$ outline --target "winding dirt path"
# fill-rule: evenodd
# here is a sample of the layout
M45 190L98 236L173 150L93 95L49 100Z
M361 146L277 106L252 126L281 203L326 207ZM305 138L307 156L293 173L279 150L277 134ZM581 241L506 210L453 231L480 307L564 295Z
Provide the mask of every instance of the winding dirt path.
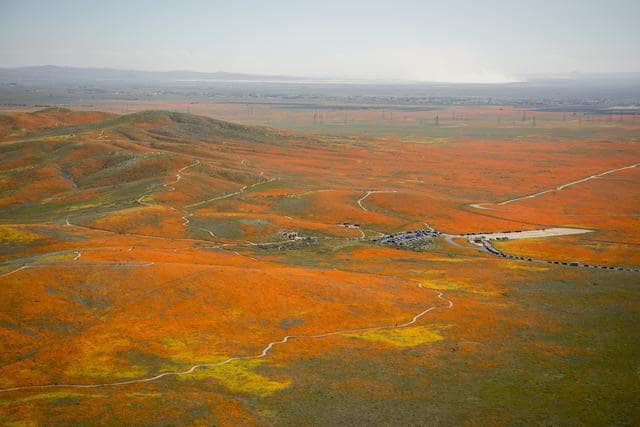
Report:
M341 330L309 335L288 335L278 340L270 342L265 346L259 354L255 355L232 357L219 362L198 364L192 366L188 369L181 371L170 371L161 373L151 377L131 380L106 383L86 384L51 384L22 386L0 389L0 393L13 391L43 389L58 388L76 388L81 389L105 387L119 386L142 383L152 382L168 376L175 376L188 375L199 369L220 366L227 364L234 361L258 359L266 357L275 346L284 344L292 340L313 339L319 339L332 336L380 330L390 330L404 328L413 325L422 317L428 313L439 308L451 309L454 305L452 301L444 297L444 293L434 290L437 294L437 298L447 303L445 307L440 307L433 305L423 310L404 323ZM418 283L418 288L424 289L422 283Z
M205 204L211 202L224 199L238 195L244 193L248 188L252 188L260 185L275 181L278 178L273 178L266 180L261 180L251 185L245 185L238 191L226 194L209 199L199 202L191 204L185 206L185 208L197 207Z
M586 182L590 180L599 178L609 174L633 168L640 166L640 162L626 166L609 170L567 183L558 186L554 188L545 190L532 194L511 199L497 203L477 203L471 204L468 206L478 209L494 210L486 205L498 206L505 205L527 199L532 199L548 193L560 191L571 186Z
M162 184L164 188L171 186L170 191L175 191L175 187L172 186L179 182L182 178L181 173L190 168L196 166L200 163L200 160L196 160L195 162L186 166L182 168L177 171L175 180L169 183ZM149 192L151 193L146 193L142 195L137 199L137 203L138 203L144 206L152 206L154 205L143 200L154 192ZM175 208L170 206L169 208L175 211L179 211Z
M34 267L31 265L24 265L20 267L0 275L0 277L5 277L15 273L22 270Z
M372 194L381 193L395 193L398 191L396 190L369 190L359 199L357 201L358 206L363 210L365 211L369 211L368 209L363 206L362 202Z
M453 239L457 237L457 235L443 234L442 236L447 243L453 246L460 248L464 248L463 246L458 243Z

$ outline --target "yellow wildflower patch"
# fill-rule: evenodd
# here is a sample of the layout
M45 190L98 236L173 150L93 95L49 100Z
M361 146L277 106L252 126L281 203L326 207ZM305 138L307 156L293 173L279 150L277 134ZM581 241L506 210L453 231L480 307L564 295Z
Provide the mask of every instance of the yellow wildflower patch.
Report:
M131 343L127 338L114 334L107 333L100 336L83 346L82 350L70 367L65 372L65 374L74 377L111 378L121 378L125 379L141 377L147 374L146 370L143 366L131 365L117 358L118 353L131 348Z
M258 360L251 360L247 361L235 361L222 365L198 369L194 373L187 376L180 376L181 379L194 379L214 378L220 381L223 386L233 392L263 396L269 395L287 387L291 384L291 380L283 381L276 381L262 375L253 370L264 362Z
M441 291L452 290L459 290L465 288L456 282L440 280L424 280L423 282L425 287L432 289Z
M0 226L0 244L5 244L28 243L36 240L40 238L39 235L21 228L9 226Z
M346 336L353 337L370 341L374 341L381 342L395 346L402 347L409 347L444 340L443 336L439 332L443 327L423 326L408 327L393 329L385 329L354 333L345 334Z
M129 398L136 399L162 398L162 393L156 392L147 393L139 392L131 392L133 393L128 393L125 395Z

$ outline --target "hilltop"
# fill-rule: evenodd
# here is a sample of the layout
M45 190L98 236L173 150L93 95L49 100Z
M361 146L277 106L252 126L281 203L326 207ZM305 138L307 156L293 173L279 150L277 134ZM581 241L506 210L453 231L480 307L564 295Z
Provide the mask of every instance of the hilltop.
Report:
M86 128L106 130L115 130L125 133L140 128L153 138L168 140L196 140L205 141L229 139L243 140L249 142L276 142L285 138L284 134L268 128L255 126L248 126L201 116L178 112L158 111L143 111L115 117L98 123Z
M5 138L18 137L47 129L80 125L101 122L113 117L113 114L100 112L84 112L74 111L63 108L54 107L26 113L0 114L0 138Z
M47 108L28 113L0 114L0 137L8 137L29 134L34 137L40 135L52 135L77 134L94 130L129 132L137 129L147 131L151 137L170 139L205 140L214 138L224 138L245 139L249 141L262 142L273 141L277 138L283 138L284 135L268 128L255 126L247 126L206 117L177 112L147 110L123 115L98 112L82 112L61 108Z
M163 111L144 111L120 116L93 112L76 112L56 107L29 113L0 115L0 123L4 124L2 135L6 138L28 138L2 146L5 179L2 184L5 196L0 203L4 208L0 217L36 221L47 219L63 220L63 212L71 209L77 214L88 214L125 208L137 204L132 192L155 189L171 172L173 165L185 158L220 159L219 151L227 144L239 144L255 151L254 144L273 144L286 143L290 137L273 129L242 125L195 115ZM237 172L238 166L229 166L228 170L220 169L208 173L212 176L219 176L228 186L249 182L253 174L247 171ZM94 188L101 188L99 193L86 191Z

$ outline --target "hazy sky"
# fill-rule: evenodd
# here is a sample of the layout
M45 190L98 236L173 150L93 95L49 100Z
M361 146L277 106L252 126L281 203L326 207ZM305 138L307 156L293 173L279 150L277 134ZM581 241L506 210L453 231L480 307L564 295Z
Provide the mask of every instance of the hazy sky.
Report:
M177 69L319 76L338 76L449 81L506 81L523 74L583 72L640 71L640 0L508 0L437 0L386 0L253 1L249 0L210 1L184 0L165 1L159 0L0 0L0 67L46 64L152 70L173 70Z

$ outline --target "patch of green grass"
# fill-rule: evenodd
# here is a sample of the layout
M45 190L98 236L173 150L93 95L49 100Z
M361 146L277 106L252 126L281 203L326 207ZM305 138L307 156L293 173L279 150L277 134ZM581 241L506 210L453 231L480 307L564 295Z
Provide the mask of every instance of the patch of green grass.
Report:
M308 198L304 197L290 197L284 196L279 198L272 204L272 209L277 213L284 216L285 215L293 216L298 215L302 215L308 210L310 206L310 202Z
M212 231L216 236L228 239L242 239L244 235L243 231L243 227L240 221L242 218L217 217L213 218L207 217L193 217L191 221L194 227L190 227L189 231L194 237L205 238L210 237L209 233L197 227Z
M137 199L140 195L150 192L158 187L157 181L140 181L114 186L110 189L106 189L99 195L91 199L77 202L53 201L42 201L22 204L12 208L0 211L0 221L29 223L42 222L64 222L65 218L70 217L76 223L90 220L107 213L138 206Z

